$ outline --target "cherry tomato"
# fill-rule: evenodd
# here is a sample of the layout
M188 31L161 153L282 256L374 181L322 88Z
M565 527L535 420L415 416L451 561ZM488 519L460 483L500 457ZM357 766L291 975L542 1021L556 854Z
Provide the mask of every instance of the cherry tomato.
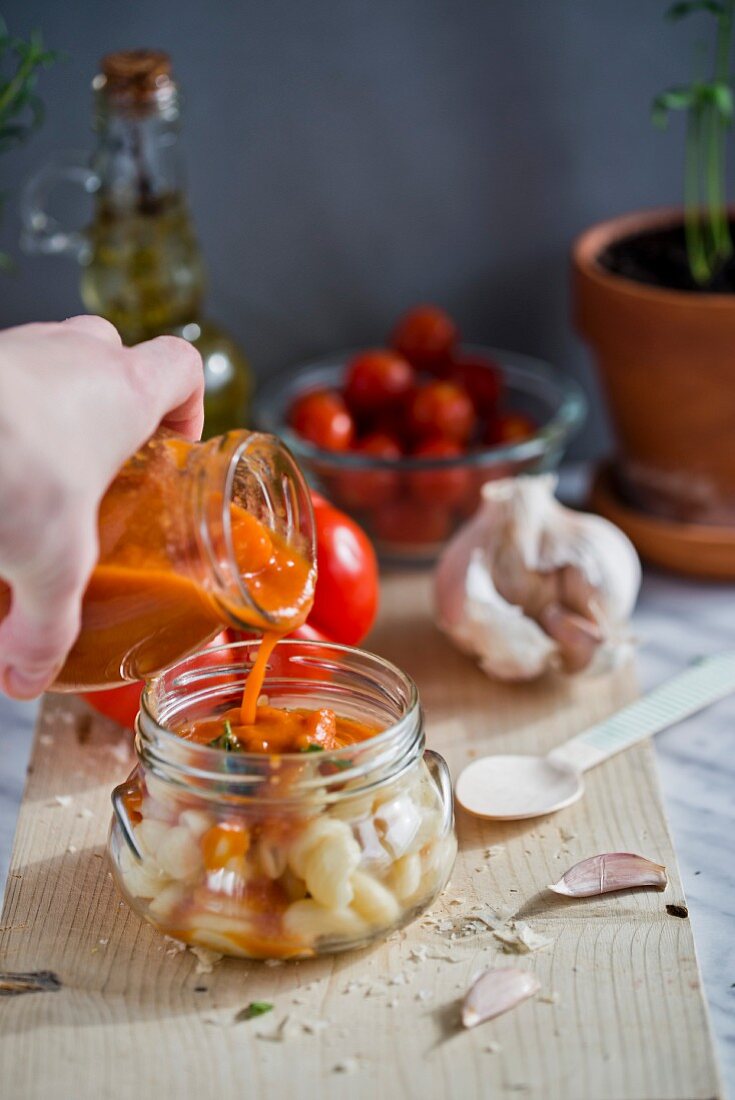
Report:
M401 317L391 337L391 345L418 369L426 370L432 373L439 373L447 363L458 338L457 328L451 318L442 310L432 305L419 305L409 311Z
M454 358L448 374L449 379L464 388L471 400L478 415L483 417L493 413L497 406L502 390L502 378L500 368L492 359L483 356L457 354Z
M471 485L470 471L465 467L410 472L406 479L411 492L416 499L431 504L459 505L469 492ZM447 440L439 439L422 444L413 452L414 456L429 459L445 459L461 457L465 452L458 445Z
M378 567L374 549L366 534L351 518L334 507L316 493L312 493L316 524L318 573L314 604L308 620L309 624L336 641L351 645L357 644L371 628L377 612L378 600Z
M389 502L377 511L374 518L375 533L385 542L407 547L413 545L423 547L427 543L438 543L444 541L450 533L452 516L449 508L439 504L427 504L418 500L402 499Z
M392 469L376 468L369 470L345 470L339 477L336 496L340 504L355 509L375 507L385 502L395 493L398 483L397 475ZM373 432L363 438L354 449L355 453L387 460L395 460L400 458L402 454L401 448L395 437L385 432Z
M485 443L491 445L509 444L523 441L533 436L537 430L537 426L531 418L525 414L509 412L501 414L490 420L487 426L484 438Z
M335 451L343 451L349 449L353 441L355 432L354 423L342 397L337 392L326 390L317 390L303 395L297 399L291 409L290 422L295 431L305 439L324 450Z
M329 642L335 640L324 633L312 625L307 621L289 635L290 638L308 641Z
M354 358L348 366L344 389L344 395L348 406L357 415L370 415L388 406L402 402L415 386L415 371L406 359L391 350L377 349L362 353Z
M466 444L473 432L476 420L473 405L464 389L452 382L434 381L419 388L414 395L409 406L408 416L410 429L415 438L422 440L441 438L460 444Z

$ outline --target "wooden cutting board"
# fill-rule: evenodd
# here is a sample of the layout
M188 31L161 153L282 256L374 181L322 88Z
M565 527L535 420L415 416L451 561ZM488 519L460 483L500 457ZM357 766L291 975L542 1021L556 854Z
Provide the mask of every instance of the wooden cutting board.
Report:
M550 1100L703 1100L718 1096L718 1078L689 919L667 913L666 903L685 903L648 745L634 749L590 773L584 801L546 820L499 825L459 817L460 853L451 884L428 921L418 922L379 947L328 959L280 965L223 960L207 973L189 951L181 951L130 912L113 889L104 855L111 787L128 773L132 759L121 731L65 697L49 697L39 722L0 926L0 970L15 973L50 971L45 990L0 997L0 1092L10 1100L140 1100L262 1097L447 1100L523 1097ZM608 679L570 682L553 679L517 688L492 684L431 625L428 577L402 574L385 580L381 620L370 645L416 677L426 710L429 744L445 755L454 774L476 754L498 751L545 751L630 700L637 692L630 668ZM575 901L552 894L545 888L580 858L613 849L639 852L668 867L670 882L665 893L644 890ZM541 994L505 1016L465 1033L458 1025L458 1001L479 970L510 964L534 971L541 983ZM516 915L551 943L530 954L508 955L479 916L493 910ZM234 1023L238 1011L256 999L274 1003L274 1011L258 1019Z

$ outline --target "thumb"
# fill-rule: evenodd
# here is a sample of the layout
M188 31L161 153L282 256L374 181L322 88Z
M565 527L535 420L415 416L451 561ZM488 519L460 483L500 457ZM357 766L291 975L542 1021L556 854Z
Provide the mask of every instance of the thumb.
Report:
M81 601L96 558L95 539L65 548L57 545L57 555L50 563L37 563L10 582L11 590L10 611L0 625L0 685L7 694L20 699L29 699L41 694L53 681L79 633L81 618Z

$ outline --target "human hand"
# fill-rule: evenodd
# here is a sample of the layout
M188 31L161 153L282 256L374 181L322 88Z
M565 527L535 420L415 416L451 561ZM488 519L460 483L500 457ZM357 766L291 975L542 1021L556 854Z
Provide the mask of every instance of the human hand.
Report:
M165 336L125 349L113 325L96 316L79 316L60 323L32 324L0 332L0 576L10 589L10 610L0 624L0 688L16 698L30 698L41 693L54 679L79 632L82 597L98 556L97 513L102 496L124 462L163 424L193 440L200 437L203 420L203 371L199 353L183 339ZM3 613L3 586L0 580L0 617Z

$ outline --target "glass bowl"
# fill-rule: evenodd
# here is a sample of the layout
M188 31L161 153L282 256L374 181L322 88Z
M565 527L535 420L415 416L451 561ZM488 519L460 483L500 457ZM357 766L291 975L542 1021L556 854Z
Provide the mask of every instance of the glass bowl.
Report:
M586 400L576 382L546 362L519 353L478 346L464 346L463 352L489 357L501 366L504 383L502 410L528 414L539 427L536 433L523 441L475 449L458 458L432 459L407 457L395 460L376 458L355 453L323 451L302 438L289 426L289 410L298 396L312 389L341 388L347 364L359 351L346 351L279 375L263 387L256 405L257 427L280 436L296 456L311 484L337 506L353 516L370 535L383 562L395 564L431 564L459 525L476 510L484 482L523 473L533 474L556 469L572 434L582 425L586 412Z

